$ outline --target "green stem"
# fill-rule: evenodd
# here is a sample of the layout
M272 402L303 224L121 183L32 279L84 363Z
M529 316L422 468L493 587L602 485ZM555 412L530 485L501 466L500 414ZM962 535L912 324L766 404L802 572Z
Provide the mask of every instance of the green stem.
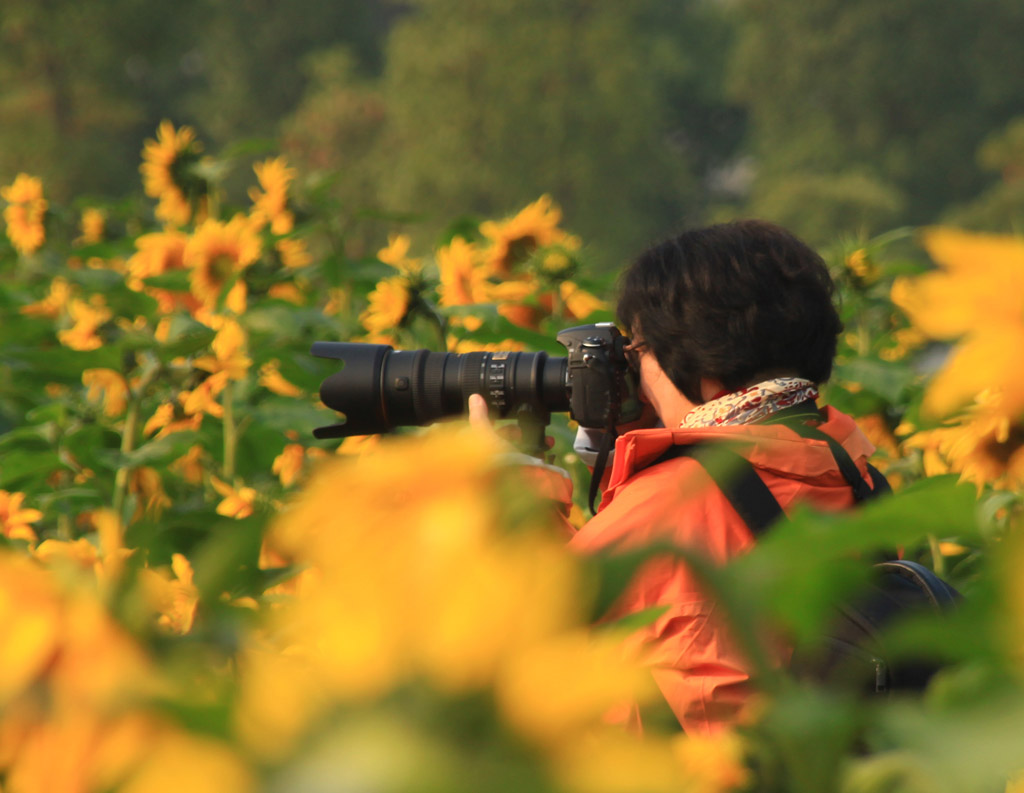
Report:
M129 403L122 433L120 451L123 458L134 450L139 417L140 399L137 395ZM122 462L118 468L115 475L113 502L114 513L123 519L122 513L128 490L128 481L131 468L126 462Z
M932 566L935 573L940 576L944 576L946 572L945 558L941 551L938 538L934 534L929 534L928 538L932 559Z
M72 518L65 505L57 518L57 538L61 540L68 541L72 539ZM70 476L68 471L62 471L60 477L60 487L61 491L70 486Z
M225 480L230 482L235 476L238 433L238 428L235 421L233 406L233 393L234 389L233 382L229 380L226 385L223 394L223 440L224 444L223 469Z

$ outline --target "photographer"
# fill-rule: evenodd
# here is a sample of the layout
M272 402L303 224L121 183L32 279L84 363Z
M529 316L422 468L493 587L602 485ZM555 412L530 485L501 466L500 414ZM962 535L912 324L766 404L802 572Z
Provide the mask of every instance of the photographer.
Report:
M575 534L569 546L579 552L639 547L663 539L699 552L719 565L746 551L755 543L750 529L700 463L688 456L672 456L670 450L678 445L730 442L751 464L784 511L801 501L823 510L841 510L854 504L854 495L828 442L807 438L793 428L795 422L820 429L843 447L870 488L866 459L875 450L851 419L828 406L819 410L817 386L829 379L841 324L833 303L834 287L822 258L784 229L765 222L743 221L685 232L644 252L623 274L617 311L621 326L631 336L630 361L639 374L641 396L654 414L649 428L627 430L617 438L598 513ZM636 636L663 695L687 733L707 733L738 718L751 693L747 665L689 569L675 560L654 560L639 572L618 608L624 614L664 605L668 609ZM483 398L470 398L470 422L492 432Z

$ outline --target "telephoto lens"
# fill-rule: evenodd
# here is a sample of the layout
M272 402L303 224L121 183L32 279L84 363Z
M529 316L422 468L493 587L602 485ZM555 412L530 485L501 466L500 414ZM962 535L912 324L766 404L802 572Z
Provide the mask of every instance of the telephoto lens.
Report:
M346 416L344 423L314 429L314 436L321 439L337 438L386 432L400 426L423 426L443 418L465 413L469 396L478 393L483 395L498 417L509 417L523 406L541 413L570 410L567 358L550 357L544 352L495 352L445 353L426 350L396 351L390 345L338 342L314 342L311 352L314 356L342 361L342 369L326 378L319 389L322 403Z

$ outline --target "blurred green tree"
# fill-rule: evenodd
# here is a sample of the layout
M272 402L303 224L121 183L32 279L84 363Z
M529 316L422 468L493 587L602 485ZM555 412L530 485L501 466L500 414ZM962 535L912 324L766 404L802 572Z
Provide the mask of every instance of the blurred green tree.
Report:
M973 155L983 138L1021 112L1020 75L1024 69L1024 52L1019 45L1019 31L1024 28L1024 7L1014 0L909 0L899 3L877 0L741 0L741 33L732 68L731 85L734 96L750 110L750 149L758 165L747 210L782 221L816 242L825 241L839 231L877 231L880 227L934 221L947 205L974 196L985 183ZM835 191L830 185L845 184L850 190Z
M184 0L169 5L138 0L100 0L84 3L67 0L5 0L0 23L0 179L10 181L19 170L42 177L49 195L59 200L81 195L121 196L139 189L138 173L130 164L138 161L141 144L164 118L194 126L212 146L220 147L241 138L271 137L302 95L306 76L299 64L309 53L341 41L349 45L364 70L378 70L381 35L395 11L389 2L298 0L285 5L259 0Z
M424 0L396 24L388 39L386 67L379 81L352 81L352 64L335 55L316 61L311 91L287 126L288 145L311 164L340 168L364 193L364 201L395 210L429 211L425 227L464 212L501 216L548 192L565 210L567 227L584 235L610 261L619 260L676 225L703 216L712 173L728 158L741 136L743 113L719 99L730 27L715 3L691 2L669 5L649 0L626 5L578 0L556 4L533 0Z

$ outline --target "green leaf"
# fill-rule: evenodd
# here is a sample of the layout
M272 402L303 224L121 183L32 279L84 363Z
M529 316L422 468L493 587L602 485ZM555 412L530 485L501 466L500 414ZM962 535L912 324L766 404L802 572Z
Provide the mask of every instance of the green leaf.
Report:
M184 430L167 435L160 439L149 442L126 454L115 452L109 453L103 456L114 467L127 466L131 467L164 465L182 456L198 441L199 433L191 430Z
M14 449L4 453L3 458L0 462L0 488L11 490L17 490L25 487L33 480L43 480L57 470L64 470L64 466L56 452L47 450L26 451Z
M856 383L884 399L891 404L899 404L906 390L915 379L916 375L907 363L899 362L888 362L870 358L859 358L836 366L833 375L840 380Z
M161 358L165 360L194 353L209 346L216 334L211 328L188 317L177 313L171 319L165 344L160 348Z
M976 698L960 707L942 708L930 707L929 703L899 702L886 709L879 720L878 728L887 743L899 748L929 780L931 793L979 793L1003 790L1009 778L1019 773L1022 767L1022 737L1024 733L1024 695L1018 686L1005 685L990 696Z
M186 270L182 269L180 270L174 270L158 275L153 276L143 279L146 285L152 287L174 291L188 292L190 288L190 273Z

